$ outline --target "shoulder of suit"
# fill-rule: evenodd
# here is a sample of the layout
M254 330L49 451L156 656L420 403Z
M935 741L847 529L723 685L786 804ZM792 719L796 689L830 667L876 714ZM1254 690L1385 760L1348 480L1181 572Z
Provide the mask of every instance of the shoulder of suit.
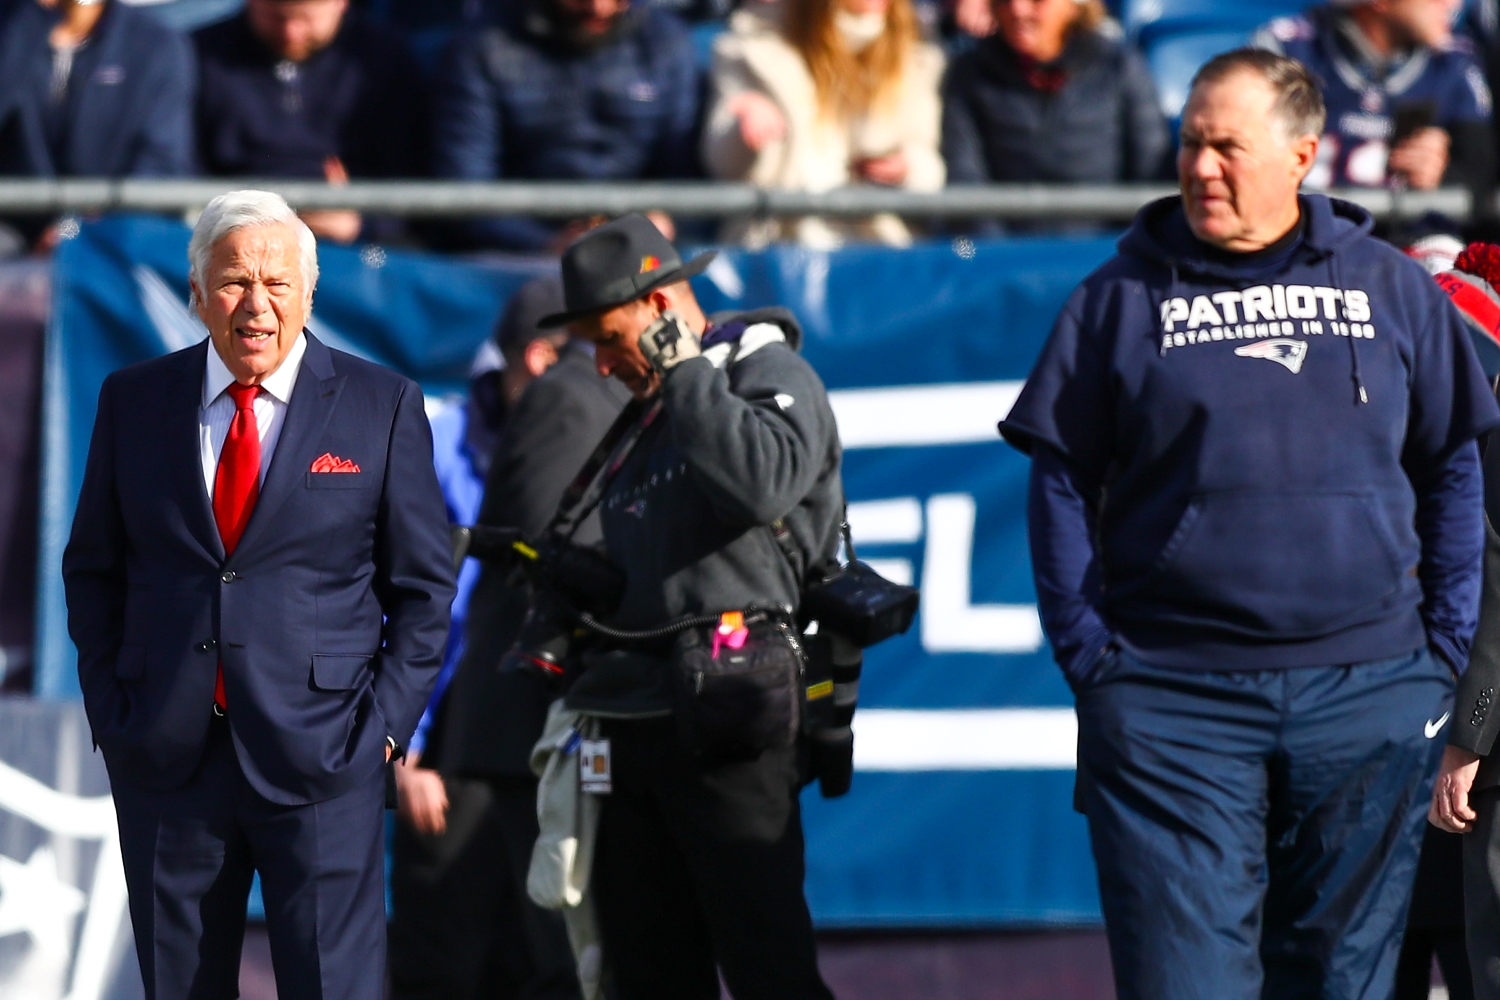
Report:
M190 376L202 380L205 360L206 340L184 349L131 364L110 373L104 381L114 387L125 389L147 388L154 381Z
M343 376L378 386L388 386L393 389L402 389L419 388L416 382L407 376L380 364L333 348L328 348L336 376Z
M425 395L420 385L411 378L377 363L343 352L330 349L333 378L343 378L342 391L346 398L352 393L360 395L382 409L388 407L392 415L402 409L404 399L406 406L414 406L425 413Z

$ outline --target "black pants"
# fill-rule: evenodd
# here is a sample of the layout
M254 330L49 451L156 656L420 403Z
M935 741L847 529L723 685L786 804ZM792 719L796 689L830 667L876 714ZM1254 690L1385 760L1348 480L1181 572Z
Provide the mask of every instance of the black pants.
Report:
M1475 996L1480 1000L1500 1000L1500 787L1488 787L1471 794L1471 806L1478 816L1474 829L1463 837L1464 903L1468 951Z
M770 751L753 761L707 765L692 758L679 747L671 720L606 721L613 759L613 792L603 800L592 879L606 962L619 1000L718 1000L720 971L734 1000L831 1000L832 994L819 975L810 914L803 894L804 847L798 800L798 762L796 750Z
M1432 960L1436 958L1451 1000L1474 1000L1474 990L1465 946L1463 872L1463 835L1444 832L1428 825L1425 832L1407 923L1397 967L1394 1000L1425 1000L1429 996Z
M394 843L393 906L389 948L391 1000L578 1000L580 987L561 914L540 909L525 894L525 879L537 831L535 779L521 778L445 778L449 806L447 831L438 836L421 835L399 820Z

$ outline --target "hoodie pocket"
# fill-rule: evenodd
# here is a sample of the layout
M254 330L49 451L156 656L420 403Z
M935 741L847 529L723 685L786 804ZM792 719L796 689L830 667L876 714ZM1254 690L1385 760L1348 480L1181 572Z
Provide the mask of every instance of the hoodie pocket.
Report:
M1160 556L1155 570L1129 603L1153 618L1198 624L1253 637L1285 639L1317 637L1376 617L1383 603L1401 590L1403 574L1398 542L1375 496L1355 491L1241 492L1195 496Z

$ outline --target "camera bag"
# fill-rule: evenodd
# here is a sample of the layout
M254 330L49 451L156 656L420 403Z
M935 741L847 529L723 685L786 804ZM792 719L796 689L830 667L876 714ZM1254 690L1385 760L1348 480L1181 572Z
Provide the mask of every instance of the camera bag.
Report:
M679 633L673 649L674 713L682 745L694 754L717 758L750 758L768 749L794 746L802 729L804 656L791 622L782 616L753 611L743 616L743 634L732 646L733 632L722 623L731 616L722 616L717 624L689 628Z

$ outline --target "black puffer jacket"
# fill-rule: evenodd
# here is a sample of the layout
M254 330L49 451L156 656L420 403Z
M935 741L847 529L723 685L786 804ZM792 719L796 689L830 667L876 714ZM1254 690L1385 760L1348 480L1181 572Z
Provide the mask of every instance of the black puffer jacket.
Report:
M951 64L945 81L942 149L950 184L1002 182L1065 182L1105 184L1170 178L1171 138L1150 74L1142 58L1128 46L1093 30L1074 33L1060 59L1043 69L1064 71L1067 81L1054 94L1037 89L1027 79L1017 55L998 34L984 40Z

